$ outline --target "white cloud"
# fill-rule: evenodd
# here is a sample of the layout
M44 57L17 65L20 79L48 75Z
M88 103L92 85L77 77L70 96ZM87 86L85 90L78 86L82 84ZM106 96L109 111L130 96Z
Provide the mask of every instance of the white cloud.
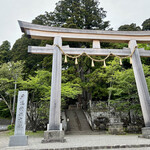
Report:
M27 21L30 22L37 16L41 14L44 14L46 10L47 11L49 12L54 10L55 6L55 3L59 0L3 0L0 5L0 44L0 46L2 42L6 40L10 41L12 45L18 38L20 38L22 34L18 24L17 20Z
M141 25L146 19L150 18L150 10L149 8L150 4L150 0L100 0L101 6L102 7L107 11L107 20L110 20L111 26L115 28L113 29L116 29L121 25L135 23L139 26L141 26Z
M0 46L2 42L6 40L10 41L12 45L17 39L21 37L22 34L18 24L17 20L27 21L30 22L37 16L41 14L44 14L46 10L47 11L49 12L54 10L55 6L55 3L59 1L60 0L2 0L0 6ZM106 20L109 20L111 25L114 29L116 29L121 25L126 24L135 23L140 26L144 20L150 18L150 10L149 8L150 4L150 0L100 0L100 7L103 7L107 12L107 16Z

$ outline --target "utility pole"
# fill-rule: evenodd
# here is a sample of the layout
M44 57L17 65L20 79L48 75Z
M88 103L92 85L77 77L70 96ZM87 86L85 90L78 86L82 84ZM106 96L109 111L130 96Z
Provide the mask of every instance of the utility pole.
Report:
M17 75L16 74L15 83L14 92L13 103L12 116L11 124L15 124L15 107L16 99L16 95L17 83L16 84L17 79Z

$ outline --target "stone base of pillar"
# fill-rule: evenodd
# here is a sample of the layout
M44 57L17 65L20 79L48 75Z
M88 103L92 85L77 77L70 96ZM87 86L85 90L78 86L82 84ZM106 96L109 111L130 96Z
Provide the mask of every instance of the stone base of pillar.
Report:
M145 127L143 128L142 129L142 135L138 137L142 138L145 138L150 139L150 127Z
M45 131L44 134L44 139L40 142L44 143L57 142L65 142L66 140L64 138L64 131L56 130L48 130L50 131Z
M108 128L108 133L111 134L117 135L121 135L125 134L123 130L123 123L119 122L121 123L111 123Z
M11 136L9 142L9 146L27 146L28 144L28 136L24 135L20 136L22 135L13 135L15 136Z

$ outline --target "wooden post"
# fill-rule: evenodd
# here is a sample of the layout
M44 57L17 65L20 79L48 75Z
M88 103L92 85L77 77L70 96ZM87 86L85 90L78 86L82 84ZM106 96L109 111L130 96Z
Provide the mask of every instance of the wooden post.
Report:
M61 102L61 77L62 61L62 54L58 47L55 46L54 48L53 57L52 72L51 89L51 94L50 107L49 124L49 130L60 130L60 118ZM61 37L55 37L54 40L54 44L59 45L61 48L62 44L62 41Z
M146 81L143 70L141 61L138 49L137 47L133 55L132 56L132 64L135 78L138 91L138 93L141 105L143 116L145 124L146 127L150 127L150 100L149 93ZM132 53L133 49L134 51L135 46L137 46L136 40L131 40L129 43L129 47Z

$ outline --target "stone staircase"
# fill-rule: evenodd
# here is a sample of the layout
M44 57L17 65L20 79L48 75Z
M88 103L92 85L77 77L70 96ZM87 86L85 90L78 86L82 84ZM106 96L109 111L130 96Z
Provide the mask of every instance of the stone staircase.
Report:
M89 123L88 123L86 118L84 114L82 109L72 108L74 109L66 110L66 115L68 119L69 117L68 128L68 132L66 133L77 133L81 134L84 133L82 134L87 133L91 133L92 131L89 125Z

